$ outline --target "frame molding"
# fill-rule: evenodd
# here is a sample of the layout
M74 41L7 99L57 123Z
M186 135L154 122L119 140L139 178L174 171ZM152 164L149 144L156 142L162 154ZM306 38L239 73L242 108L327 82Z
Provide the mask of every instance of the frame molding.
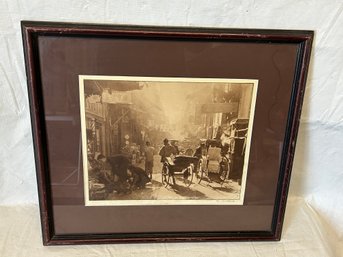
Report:
M197 28L181 27L128 26L120 25L105 25L70 23L43 22L33 21L21 21L29 98L37 177L43 240L43 245L86 244L154 242L206 241L280 240L294 155L299 124L314 33L313 31L293 30L240 29ZM41 85L39 62L38 57L38 39L40 35L49 36L106 37L113 38L117 37L167 39L191 39L214 40L236 42L275 43L295 43L299 45L290 106L279 174L272 227L272 231L230 232L202 232L170 233L145 233L123 234L98 234L56 235L54 230L49 171L49 162L47 154L47 142L42 94L40 89Z

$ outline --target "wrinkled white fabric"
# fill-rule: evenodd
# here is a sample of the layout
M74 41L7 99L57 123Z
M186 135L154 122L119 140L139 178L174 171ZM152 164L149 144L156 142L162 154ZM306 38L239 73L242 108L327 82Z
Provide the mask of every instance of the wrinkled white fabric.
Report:
M329 249L339 249L343 239L343 189L342 185L343 179L343 51L342 43L343 35L343 0L266 1L254 0L229 1L189 0L182 1L170 0L151 1L141 0L94 1L42 0L23 1L19 0L0 0L0 150L0 205L13 205L13 209L0 208L1 241L0 256L37 256L45 254L53 256L117 256L119 252L134 256L145 253L155 257L160 253L165 256L181 255L186 250L188 255L209 256L213 255L224 256L316 256L339 256L339 250L330 254ZM29 204L37 204L37 194L24 62L20 26L20 20L36 20L123 24L226 27L237 28L304 29L316 30L312 57L302 115L290 191L291 196L301 197L304 201L288 213L288 218L284 233L284 240L280 243L232 243L166 244L126 246L99 246L42 248L39 238L40 229L38 224L36 208L19 206ZM310 238L315 240L312 244Z

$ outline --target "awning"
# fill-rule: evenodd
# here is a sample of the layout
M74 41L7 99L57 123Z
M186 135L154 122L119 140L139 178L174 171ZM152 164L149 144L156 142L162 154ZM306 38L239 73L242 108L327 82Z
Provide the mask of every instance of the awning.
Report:
M110 90L119 91L128 91L141 89L138 81L127 81L107 80L84 80L84 91L86 95L90 95L94 94L101 95L104 88L105 89L106 88Z

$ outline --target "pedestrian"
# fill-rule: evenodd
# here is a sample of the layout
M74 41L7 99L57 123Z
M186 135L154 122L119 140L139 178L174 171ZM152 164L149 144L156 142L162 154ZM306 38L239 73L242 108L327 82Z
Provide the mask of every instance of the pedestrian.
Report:
M155 149L149 144L151 143L147 141L146 143L145 154L145 171L148 175L151 181L152 177L154 162L154 155Z

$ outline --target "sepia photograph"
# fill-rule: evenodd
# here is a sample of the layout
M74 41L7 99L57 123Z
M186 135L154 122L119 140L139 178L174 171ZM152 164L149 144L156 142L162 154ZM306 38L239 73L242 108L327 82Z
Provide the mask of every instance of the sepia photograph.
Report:
M195 205L209 205L216 204L243 205L248 170L249 154L258 81L250 79L194 78L108 76L79 75L80 102L85 202L85 206L125 205L161 205L165 204L180 205L186 204Z

